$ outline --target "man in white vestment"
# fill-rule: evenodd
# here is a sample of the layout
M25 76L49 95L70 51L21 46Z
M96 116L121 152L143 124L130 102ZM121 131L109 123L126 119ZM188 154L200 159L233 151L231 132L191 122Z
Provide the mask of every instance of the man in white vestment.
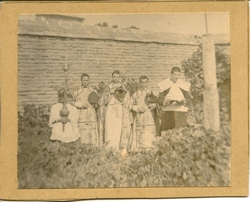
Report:
M112 72L112 80L109 84L105 86L105 90L102 94L98 102L99 106L98 111L98 125L101 142L101 143L105 143L106 142L105 137L105 121L106 111L108 103L111 99L116 89L122 86L121 82L120 81L121 74L120 71L116 70Z
M121 152L122 155L126 155L127 151L129 135L131 134L131 126L132 122L131 113L131 97L122 86L122 84L120 81L121 75L120 71L116 70L112 74L112 80L106 87L104 92L100 98L98 103L99 105L99 111L98 115L99 121L99 131L104 143L109 147Z
M131 122L132 122L130 114L131 104L131 100L129 95L122 87L118 87L111 96L108 103L107 104L105 116L105 141L107 144L107 146L121 152L122 155L126 155L127 151L129 137L131 133Z

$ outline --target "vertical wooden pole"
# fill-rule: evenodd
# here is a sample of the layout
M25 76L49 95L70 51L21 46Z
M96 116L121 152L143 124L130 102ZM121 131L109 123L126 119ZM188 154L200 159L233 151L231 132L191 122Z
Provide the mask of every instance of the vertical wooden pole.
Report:
M202 39L202 46L203 66L204 80L205 90L203 95L204 101L204 127L207 129L211 129L215 131L218 131L220 127L220 120L219 101L219 97L217 87L216 67L215 50L214 43L212 35L204 35Z
M205 20L206 30L206 34L208 34L208 30L207 19L207 14L205 12Z

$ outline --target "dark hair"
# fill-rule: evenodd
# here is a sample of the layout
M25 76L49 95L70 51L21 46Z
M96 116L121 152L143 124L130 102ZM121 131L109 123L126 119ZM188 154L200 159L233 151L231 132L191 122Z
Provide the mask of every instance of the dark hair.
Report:
M84 72L81 76L81 81L83 77L88 77L89 79L89 75L85 73Z
M120 75L121 74L119 70L116 70L112 72L112 78L114 74L119 74Z
M180 72L181 74L181 69L178 67L173 67L171 70L172 75L174 72Z
M148 82L149 78L147 76L143 75L139 78L140 83L142 79L147 79Z
M59 102L63 102L64 97L65 89L61 89L59 90L58 91L58 100ZM66 97L71 98L73 99L73 95L70 93L71 92L67 90L66 93Z
M65 89L61 89L59 90L58 91L58 98L61 97L65 96L64 95Z
M117 89L116 87L114 94L115 92L115 97L119 96L120 97L124 98L126 93L126 90L122 87L118 87Z
M67 93L67 98L69 98L73 99L73 95L69 93Z

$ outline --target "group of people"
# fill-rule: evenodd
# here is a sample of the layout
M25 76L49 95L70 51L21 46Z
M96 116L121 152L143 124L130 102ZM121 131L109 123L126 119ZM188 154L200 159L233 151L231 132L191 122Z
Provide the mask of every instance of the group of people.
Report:
M81 75L81 87L71 95L68 91L66 93L64 89L58 91L58 103L52 106L49 123L52 128L51 140L58 140L64 142L73 142L78 140L85 144L99 146L104 144L108 147L112 148L125 154L129 151L141 149L145 149L153 147L153 141L164 131L178 127L186 126L186 113L188 109L185 102L190 98L189 90L190 84L179 79L182 70L178 67L172 67L170 77L158 83L159 93L158 97L147 85L149 80L147 76L143 75L139 78L140 88L131 95L120 81L121 73L117 70L112 73L112 80L105 88L104 92L100 95L89 85L90 77L85 73ZM65 105L68 111L67 116L62 118L63 114L62 109Z

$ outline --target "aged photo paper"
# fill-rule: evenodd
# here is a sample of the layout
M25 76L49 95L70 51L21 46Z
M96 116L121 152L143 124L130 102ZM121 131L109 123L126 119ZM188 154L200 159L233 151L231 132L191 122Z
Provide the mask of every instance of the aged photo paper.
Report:
M80 3L59 3L6 3L2 4L1 21L3 26L1 36L1 105L1 178L0 191L2 199L33 200L61 200L103 198L156 198L218 196L248 196L248 190L248 63L247 2L189 3L150 2L130 3Z

